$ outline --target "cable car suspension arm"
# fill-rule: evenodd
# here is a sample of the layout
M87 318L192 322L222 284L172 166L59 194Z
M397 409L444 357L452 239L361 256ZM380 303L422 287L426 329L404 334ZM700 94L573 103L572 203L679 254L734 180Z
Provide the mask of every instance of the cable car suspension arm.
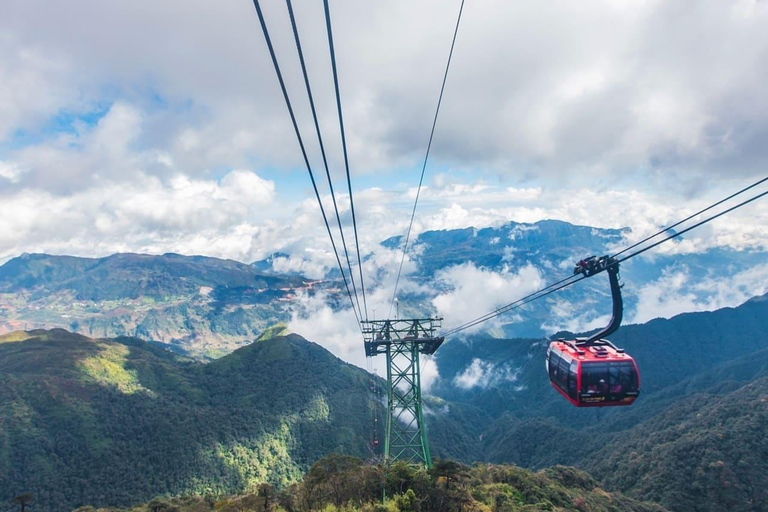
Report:
M611 343L602 339L608 337L619 328L623 317L623 301L621 291L622 286L619 282L619 262L613 257L605 255L599 258L595 256L582 260L578 263L574 269L574 275L578 274L582 274L586 277L590 277L603 271L607 271L609 278L613 307L611 320L607 326L585 340L579 340L576 345L583 346L590 346L596 344L596 342ZM623 352L623 350L611 345L617 351Z

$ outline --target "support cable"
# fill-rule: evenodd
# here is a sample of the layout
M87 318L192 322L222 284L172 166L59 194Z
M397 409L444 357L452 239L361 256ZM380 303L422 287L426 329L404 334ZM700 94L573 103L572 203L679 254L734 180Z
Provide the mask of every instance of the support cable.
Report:
M721 200L673 224L666 227L654 234L649 236L642 240L626 248L613 256L616 257L666 232L690 220L699 215L708 211L717 206L767 181L768 181L768 176L760 180Z
M656 233L632 245L611 256L615 258L666 232L719 205L767 181L768 177L764 178L717 202L671 225L665 227ZM484 321L507 311L510 306L514 306L519 302L525 301L532 296L558 286L567 281L571 280L576 276L569 276L561 280L505 306L503 306L467 323L468 324L472 323L470 327L476 325L476 320ZM450 334L457 329L462 330L466 328L464 323L445 334ZM618 261L623 261L629 258L624 258Z
M359 317L348 282L344 273L343 268L323 205L301 135L276 56L261 8L258 0L253 0L254 4L271 58L290 116L291 120L301 151L315 194L335 256L338 265L341 272L345 287L353 309L358 326L362 330Z
M392 299L389 310L388 317L391 317L392 312L395 302L401 274L413 225L417 206L424 178L437 121L453 53L463 10L464 4L464 0L462 0L454 32L451 46L445 70L435 114L426 151L410 221L403 247L401 260L398 271Z
M324 5L326 24L334 82L337 107L346 174L355 242L358 264L360 283L366 322L368 319L367 301L366 298L360 249L351 182L349 163L343 118L336 62L333 40L329 4L328 0L324 0ZM363 316L363 311L361 311L361 319Z
M550 294L563 289L585 278L583 274L575 274L550 285L513 302L447 331L440 336L446 337L458 333L512 310L516 309ZM768 195L768 190L761 193L718 213L704 219L678 232L670 234L666 237L652 244L637 250L618 260L617 256L626 252L631 248L636 247L641 243L636 244L616 254L611 258L617 258L614 265L628 260L664 243L672 239L677 238L690 231ZM706 211L742 193L767 180L766 178L710 206L698 213ZM672 228L671 226L666 228L656 235L648 238L649 239ZM680 221L672 226L680 225L684 221Z
M291 0L286 0L287 7L299 58L314 124L320 148L325 171L327 178L332 201L347 265L358 312L359 312L362 319L362 312L350 260L346 242L330 173L323 141L317 115L313 96L298 31Z
M551 285L503 307L493 312L466 323L461 326L454 328L439 336L446 337L452 335L475 326L486 321L496 317L502 314L519 308L529 303L561 290L587 277L581 274L572 276L573 280L569 282L562 280L560 286Z
M521 298L513 302L500 307L492 311L440 334L440 336L445 337L455 334L503 314L514 309L516 309L532 301L549 294L567 287L584 278L584 275L572 275L560 280Z
M645 252L667 241L680 236L691 230L696 228L744 206L756 200L768 195L768 191L765 191L725 210L698 222L691 226L679 232L671 234L665 238L650 245L631 253L617 261L620 263Z

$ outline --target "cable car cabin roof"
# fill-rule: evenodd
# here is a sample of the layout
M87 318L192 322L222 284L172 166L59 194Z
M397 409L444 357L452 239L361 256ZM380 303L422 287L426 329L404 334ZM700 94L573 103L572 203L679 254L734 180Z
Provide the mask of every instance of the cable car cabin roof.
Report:
M614 361L633 361L633 358L620 349L616 349L605 340L600 340L595 343L607 343L595 346L587 347L576 346L576 343L582 340L568 340L561 339L551 342L551 348L560 350L559 352L570 355L573 359L586 362L593 361L597 362Z

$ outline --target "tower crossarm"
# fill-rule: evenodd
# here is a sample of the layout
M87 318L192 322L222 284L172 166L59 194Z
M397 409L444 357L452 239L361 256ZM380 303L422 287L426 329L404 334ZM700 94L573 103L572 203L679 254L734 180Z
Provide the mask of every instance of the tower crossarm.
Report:
M373 356L386 353L391 343L404 341L413 342L417 347L418 352L422 354L433 354L444 341L444 337L438 337L434 334L441 326L442 318L422 318L418 319L400 319L370 320L362 322L366 356Z

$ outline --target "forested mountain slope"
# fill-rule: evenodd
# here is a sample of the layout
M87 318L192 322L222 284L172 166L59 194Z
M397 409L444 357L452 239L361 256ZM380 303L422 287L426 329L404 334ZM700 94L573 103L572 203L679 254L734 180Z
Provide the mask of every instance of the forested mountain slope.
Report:
M268 486L263 486L255 493L216 499L209 497L158 498L131 509L135 512L239 512L262 511L308 512L320 510L324 512L480 512L535 512L539 511L608 512L664 512L663 508L653 503L641 502L616 493L605 492L589 475L575 469L559 466L535 473L514 466L494 465L467 466L449 461L436 461L435 467L429 471L399 463L388 466L369 463L347 456L332 455L317 462L299 484L278 492ZM94 512L90 506L76 512Z
M658 502L676 511L707 512L723 511L740 512L768 510L768 391L768 377L763 377L726 394L699 393L677 402L666 410L598 448L586 458L583 464L610 488Z
M322 348L293 334L257 342L207 365L180 359L168 352L134 339L96 340L59 330L11 333L0 338L0 503L5 504L22 491L36 495L35 511L62 511L86 504L101 506L126 506L161 494L226 493L253 490L261 481L283 486L298 479L311 463L330 452L367 456L369 427L369 378L365 372L342 362Z
M438 446L436 452L447 450L462 458L537 467L564 464L580 466L593 473L607 488L661 503L673 511L767 510L765 476L768 472L768 435L766 401L768 397L768 345L762 335L768 322L768 302L762 296L740 306L709 313L686 314L670 319L623 327L613 338L637 358L643 375L642 396L632 407L584 410L572 407L551 389L543 368L545 341L475 339L467 343L447 343L436 356L443 380L436 390L467 419L478 419L480 438ZM441 435L444 430L438 415L431 429ZM475 414L468 413L466 408L475 408Z
M659 319L643 324L622 326L611 338L617 345L626 349L636 360L642 374L641 397L632 407L591 410L581 410L571 406L552 391L543 366L548 340L497 339L476 335L466 340L453 339L443 344L434 357L440 376L431 393L451 402L475 406L491 417L498 417L511 410L517 419L548 418L557 423L571 427L587 427L599 419L602 423L611 422L614 428L629 427L637 422L635 415L641 412L645 416L659 411L669 400L663 401L657 394L694 376L768 347L768 341L760 334L768 328L768 301L764 296L747 301L737 308L726 308L711 312L681 314L669 320Z

